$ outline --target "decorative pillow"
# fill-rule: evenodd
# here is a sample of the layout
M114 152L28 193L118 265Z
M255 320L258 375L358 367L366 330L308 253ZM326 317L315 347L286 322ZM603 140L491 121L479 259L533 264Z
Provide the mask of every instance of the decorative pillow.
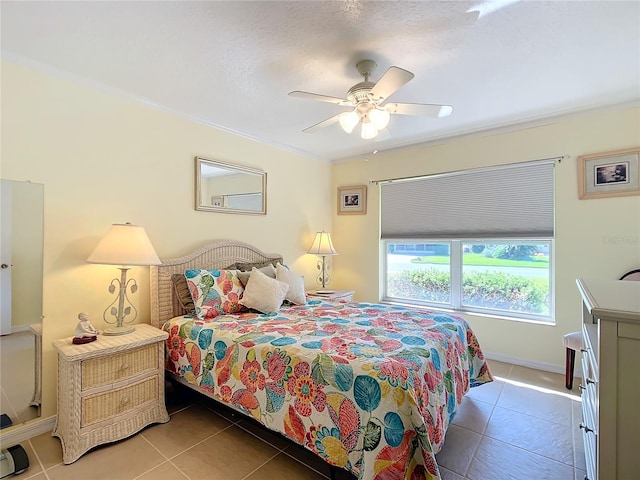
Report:
M304 278L301 276L293 272L279 263L276 266L276 279L289 285L289 289L285 297L286 300L294 304L302 305L306 303L306 298L304 284Z
M242 271L246 271L250 272L254 266L257 269L271 265L275 268L276 264L284 262L282 257L281 257L272 260L260 262L237 262L234 267L234 268Z
M239 301L243 294L244 288L237 275L238 270L210 270L192 269L185 272L185 276L195 308L195 314L201 319L211 319L226 313L235 313L245 310Z
M174 296L183 312L188 315L195 315L195 306L184 274L174 274L171 278L172 285L174 289Z
M250 281L248 282L242 298L240 304L263 313L272 313L277 312L282 304L289 289L289 285L285 283L269 277L254 267L251 272Z
M276 278L276 268L270 263L266 263L268 264L261 267L251 267L257 269L264 274L271 278ZM250 278L251 273L252 269L248 271L239 271L238 276L242 284L245 288Z

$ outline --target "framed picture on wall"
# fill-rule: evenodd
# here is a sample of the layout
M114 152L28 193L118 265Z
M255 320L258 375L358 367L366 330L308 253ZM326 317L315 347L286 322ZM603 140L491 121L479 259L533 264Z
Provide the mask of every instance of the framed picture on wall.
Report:
M339 187L338 190L338 209L337 213L340 215L357 214L366 214L366 192L367 188L366 185L357 186Z
M636 148L596 154L583 155L578 157L579 199L587 199L634 195L640 195L640 171L639 167L640 147Z

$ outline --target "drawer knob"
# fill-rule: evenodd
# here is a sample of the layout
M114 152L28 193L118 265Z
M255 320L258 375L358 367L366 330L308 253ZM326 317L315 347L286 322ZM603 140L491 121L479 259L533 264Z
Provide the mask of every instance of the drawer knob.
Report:
M129 397L126 397L126 396L121 399L121 405L124 406L128 405L130 401Z
M580 389L578 390L584 391L582 390L586 390L587 387L581 384L580 384L578 388Z
M125 371L129 369L129 365L126 363L121 366L121 370L124 370Z
M594 384L596 383L595 380L594 380L590 378L586 378L586 383L589 384Z
M589 432L593 432L594 430L585 425L586 424L580 423L579 428L584 430L584 431L588 433Z
M580 348L580 351L583 353L585 353L589 350L585 348L584 348Z

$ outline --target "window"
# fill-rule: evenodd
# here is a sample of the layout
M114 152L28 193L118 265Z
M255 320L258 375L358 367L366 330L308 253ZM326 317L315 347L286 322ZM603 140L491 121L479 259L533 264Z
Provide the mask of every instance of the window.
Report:
M443 174L399 181L383 182L381 186L381 220L382 244L385 252L383 301L402 302L553 323L553 260L554 216L553 161L548 160Z
M463 241L459 240L417 244L386 241L386 290L384 296L385 301L405 302L458 310L551 322L551 270L550 266L551 240L538 240L534 241L518 240Z

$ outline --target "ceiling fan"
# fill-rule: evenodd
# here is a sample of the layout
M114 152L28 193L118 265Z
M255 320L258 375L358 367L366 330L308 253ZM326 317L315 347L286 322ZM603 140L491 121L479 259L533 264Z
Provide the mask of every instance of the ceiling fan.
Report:
M441 118L450 115L454 108L449 105L421 104L411 103L385 103L385 100L414 77L413 73L392 65L376 83L369 81L371 75L378 65L372 60L360 60L355 67L365 80L354 85L348 90L346 99L300 91L291 91L288 96L331 103L347 107L354 107L351 111L338 114L303 130L303 132L314 132L329 125L339 122L345 132L351 133L358 124L362 123L361 134L362 139L371 139L377 136L379 132L387 127L391 114L426 116Z

